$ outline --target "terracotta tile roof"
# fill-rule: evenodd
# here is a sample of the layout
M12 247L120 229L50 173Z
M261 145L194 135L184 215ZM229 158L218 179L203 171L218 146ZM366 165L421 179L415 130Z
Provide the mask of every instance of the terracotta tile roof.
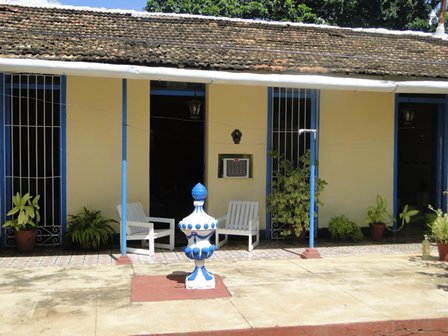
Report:
M172 15L139 15L109 11L93 11L62 8L28 7L0 5L0 57L8 57L139 65L268 73L314 73L344 75L367 75L448 79L448 41L427 36L370 32L338 28L238 20Z

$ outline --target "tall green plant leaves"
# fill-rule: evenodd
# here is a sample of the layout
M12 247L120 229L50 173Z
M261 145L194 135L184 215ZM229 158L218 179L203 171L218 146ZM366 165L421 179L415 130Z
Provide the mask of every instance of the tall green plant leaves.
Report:
M40 215L39 210L40 208L38 204L41 195L32 196L28 193L22 196L18 193L12 197L13 208L6 215L14 217L3 224L3 227L8 228L13 228L17 231L35 228L40 221Z
M298 236L304 227L307 231L309 229L310 219L310 152L309 150L302 155L297 168L293 163L277 152L270 152L271 157L278 162L278 172L272 184L272 189L271 194L268 199L269 203L269 209L274 220L279 223L292 226ZM319 196L327 183L322 179L316 177L315 184L315 194L316 204L323 205L319 200Z

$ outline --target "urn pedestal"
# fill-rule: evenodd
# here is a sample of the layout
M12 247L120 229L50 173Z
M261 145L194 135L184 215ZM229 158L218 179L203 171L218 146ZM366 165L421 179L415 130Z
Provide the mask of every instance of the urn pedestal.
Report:
M185 234L188 241L188 246L184 248L186 256L195 261L195 267L192 273L187 276L185 283L187 289L210 289L215 288L215 279L213 274L207 271L205 264L206 259L212 256L216 248L209 241L216 229L217 225L216 219L206 214L203 208L204 201L208 193L206 188L202 184L198 183L192 190L194 209L193 213L183 219L178 225L181 231Z

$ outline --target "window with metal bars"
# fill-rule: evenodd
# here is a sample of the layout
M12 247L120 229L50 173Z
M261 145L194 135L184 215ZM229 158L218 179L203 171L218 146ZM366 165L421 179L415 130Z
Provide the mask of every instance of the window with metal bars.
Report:
M18 192L22 194L41 195L39 201L41 217L37 237L37 245L61 245L65 222L64 167L64 144L65 78L60 76L27 74L1 74L1 100L0 117L1 129L0 137L1 141L0 158L2 162L0 173L1 179L1 217L2 223L6 218L6 214L12 205L12 196ZM7 230L4 235L3 243L7 246L14 245L13 231Z
M269 91L269 101L268 126L269 130L268 141L268 147L270 151L274 151L283 155L283 157L297 165L299 161L299 157L305 153L310 147L310 139L308 134L299 134L299 129L305 129L316 128L317 120L318 90L283 88L271 88ZM268 237L272 239L280 239L284 238L280 234L285 228L282 223L277 223L268 215L267 222ZM279 170L279 165L277 160L270 158L268 165L268 192L270 192L270 184L276 179L276 175Z

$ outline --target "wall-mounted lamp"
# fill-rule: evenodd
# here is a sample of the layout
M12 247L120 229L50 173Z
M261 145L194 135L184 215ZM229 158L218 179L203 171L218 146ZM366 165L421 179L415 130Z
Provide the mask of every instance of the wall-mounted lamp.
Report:
M231 134L234 144L239 144L241 140L242 136L242 132L238 129L235 129Z
M190 115L190 119L195 120L201 119L200 118L200 114L202 103L202 101L198 99L194 98L194 99L188 101L187 103L189 110Z
M405 124L414 122L414 110L409 109L411 108L406 108L404 109L403 110L403 117Z
M409 126L413 124L414 120L414 110L413 110L409 108L404 108L402 111L404 124L407 126Z

